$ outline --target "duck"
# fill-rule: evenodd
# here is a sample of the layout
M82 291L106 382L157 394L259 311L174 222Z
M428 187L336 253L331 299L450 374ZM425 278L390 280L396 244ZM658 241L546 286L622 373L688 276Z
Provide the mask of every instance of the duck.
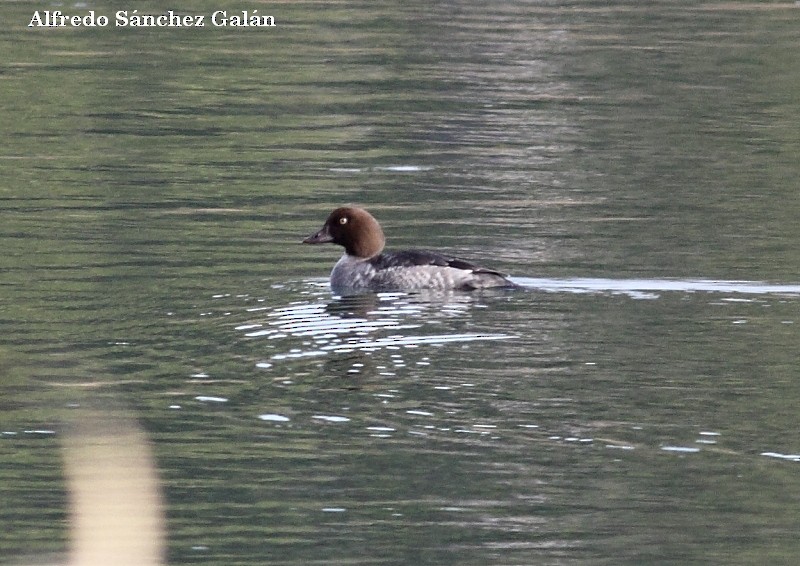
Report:
M334 266L330 275L330 284L333 292L342 295L364 292L409 292L426 290L443 291L467 291L492 288L513 288L518 287L505 274L451 256L430 251L415 249L399 251L384 251L385 237L380 224L366 209L354 206L346 206L334 209L319 230L302 240L306 244L317 244L332 243L344 247L344 254Z

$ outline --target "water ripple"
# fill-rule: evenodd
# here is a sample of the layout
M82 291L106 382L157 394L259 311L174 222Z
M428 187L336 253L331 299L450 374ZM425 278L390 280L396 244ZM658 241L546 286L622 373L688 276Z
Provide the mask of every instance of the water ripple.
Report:
M773 284L764 282L697 279L626 279L580 278L565 279L549 278L533 278L517 277L513 281L529 289L551 292L624 294L636 298L650 299L658 298L660 292L676 292L693 293L697 292L720 293L731 293L757 295L800 295L800 284Z
M247 309L252 313L260 313L264 320L244 322L236 327L248 339L277 340L278 344L292 344L284 351L269 356L270 362L285 360L321 357L332 353L367 352L448 344L511 339L514 335L503 333L465 332L453 332L453 328L434 327L441 332L425 333L421 329L439 324L444 320L450 320L469 316L471 308L478 305L476 297L465 294L408 295L403 293L384 293L373 295L302 302L274 308ZM259 368L270 368L273 364L260 361ZM299 344L294 339L311 338ZM412 335L405 331L416 330Z

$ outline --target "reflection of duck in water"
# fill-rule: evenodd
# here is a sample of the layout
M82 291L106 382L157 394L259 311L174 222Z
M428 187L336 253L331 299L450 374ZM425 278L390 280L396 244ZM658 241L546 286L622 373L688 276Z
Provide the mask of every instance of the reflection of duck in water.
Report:
M470 290L488 288L517 287L500 272L480 267L459 259L428 251L410 250L395 252L384 252L385 237L379 223L364 209L353 207L343 207L332 211L321 229L302 241L309 244L334 243L345 247L345 253L335 265L331 273L331 287L336 294L364 291L413 291L426 289L439 290Z
M325 304L325 311L328 315L345 319L357 318L358 319L377 318L377 313L381 306L387 302L378 295L371 293L366 293L335 298Z

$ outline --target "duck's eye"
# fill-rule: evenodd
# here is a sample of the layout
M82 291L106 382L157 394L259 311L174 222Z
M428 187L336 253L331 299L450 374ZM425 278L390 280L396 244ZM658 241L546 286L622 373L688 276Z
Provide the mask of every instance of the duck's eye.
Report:
M348 217L344 216L346 217L340 217L339 222L342 226L343 225L347 224L348 220Z

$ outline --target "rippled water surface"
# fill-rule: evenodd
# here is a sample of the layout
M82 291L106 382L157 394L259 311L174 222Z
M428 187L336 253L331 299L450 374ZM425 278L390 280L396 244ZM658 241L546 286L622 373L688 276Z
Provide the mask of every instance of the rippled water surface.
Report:
M799 465L800 213L800 138L799 9L791 3L599 3L595 2L317 3L257 4L278 26L267 29L28 29L33 4L1 4L0 127L0 318L0 563L65 562L107 544L111 556L150 556L131 563L210 564L495 564L792 563L798 554ZM300 245L334 207L347 203L365 205L381 220L391 246L439 249L510 273L523 288L509 292L331 295L326 277L341 250ZM59 5L64 12L113 14L116 4ZM199 2L196 13L250 8ZM141 1L140 12L161 13L164 6Z

